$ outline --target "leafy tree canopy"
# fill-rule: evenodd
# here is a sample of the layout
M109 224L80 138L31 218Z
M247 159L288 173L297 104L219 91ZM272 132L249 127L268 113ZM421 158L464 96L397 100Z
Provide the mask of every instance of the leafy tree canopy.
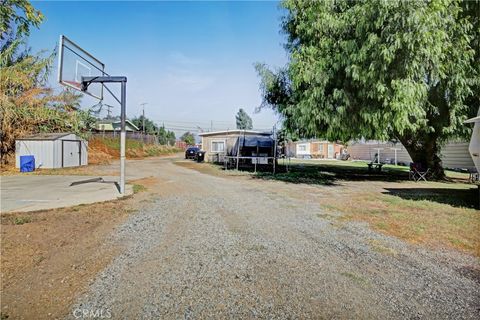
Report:
M253 127L252 119L251 118L243 108L240 108L236 116L236 125L237 129L247 130L251 130Z
M329 139L346 141L363 137L386 140L395 138L401 141L414 161L423 162L433 169L434 175L441 177L443 173L438 155L441 144L450 138L466 136L469 128L462 123L467 117L475 115L479 107L478 102L480 66L478 59L478 41L480 30L478 21L479 1L469 3L452 0L412 1L309 1L287 0L282 3L288 12L283 22L283 29L288 36L286 47L290 55L290 61L286 68L272 71L262 64L257 64L256 69L262 79L263 106L272 107L284 118L284 128L300 137L324 136Z
M164 126L160 126L158 132L158 139L160 144L165 145L172 145L172 147L175 143L176 139L175 133L172 131L166 130Z
M158 128L154 121L146 117L145 116L145 121L143 121L144 119L142 115L139 116L132 119L131 118L131 122L137 126L143 133L144 130L146 134L157 134ZM145 122L145 128L142 127Z
M23 37L29 35L31 27L39 27L44 18L41 12L35 9L28 0L2 0L0 8L0 42L4 43L10 40ZM5 49L2 45L1 50Z
M186 143L188 145L194 145L195 143L195 138L193 134L194 133L186 132L179 138Z
M159 126L152 120L146 117L145 118L145 133L153 135L157 135L158 142L163 145L174 145L175 143L176 137L174 132L168 130L163 126ZM130 121L134 124L143 132L143 115L134 118Z

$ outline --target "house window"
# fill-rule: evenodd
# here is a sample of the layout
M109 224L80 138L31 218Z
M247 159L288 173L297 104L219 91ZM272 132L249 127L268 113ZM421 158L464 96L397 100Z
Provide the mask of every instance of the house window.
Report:
M299 144L298 147L298 151L307 151L307 147L306 144Z
M322 153L323 153L323 144L320 144L319 147L319 152Z
M211 150L213 152L224 152L225 150L225 142L223 141L212 141Z

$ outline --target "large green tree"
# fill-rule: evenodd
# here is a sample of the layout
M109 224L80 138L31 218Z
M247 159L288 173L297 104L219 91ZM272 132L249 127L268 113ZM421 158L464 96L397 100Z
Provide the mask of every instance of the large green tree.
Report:
M194 133L189 132L185 132L181 137L181 141L183 141L188 145L194 145L195 143L195 138L193 134Z
M160 126L158 130L158 140L160 144L165 145L174 145L176 140L175 133L172 131L167 130L164 126Z
M399 139L415 162L422 162L432 169L432 174L440 179L444 175L439 156L439 151L443 143L452 138L466 136L469 128L462 123L467 117L475 115L479 107L479 69L478 52L479 30L478 15L480 11L479 1L465 2L449 0L415 1L313 1L287 0L282 3L288 12L283 22L283 29L288 36L286 47L290 55L289 64L284 68L272 71L262 64L257 64L256 68L262 79L263 104L276 110L284 118L284 127L294 135L302 137L324 136L329 139L346 141L363 137L369 139Z
M242 108L240 108L236 116L236 128L238 129L247 130L251 130L253 127L253 123L251 118L246 111Z

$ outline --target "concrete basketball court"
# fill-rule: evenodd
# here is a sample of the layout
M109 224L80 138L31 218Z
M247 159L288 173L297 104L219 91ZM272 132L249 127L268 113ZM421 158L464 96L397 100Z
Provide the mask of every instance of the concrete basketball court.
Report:
M122 197L115 182L118 181L118 177L102 176L105 182L90 182L71 186L71 183L101 177L99 176L65 176L61 175L43 176L32 176L4 176L0 177L0 210L2 213L11 212L23 212L66 207L97 202L112 200ZM133 193L132 185L127 185L125 195L129 195Z

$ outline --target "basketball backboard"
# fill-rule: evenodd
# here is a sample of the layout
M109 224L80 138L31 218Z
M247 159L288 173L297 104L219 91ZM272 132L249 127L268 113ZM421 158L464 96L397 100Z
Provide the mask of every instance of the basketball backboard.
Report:
M103 83L93 83L89 85L86 91L82 91L82 77L106 76L105 65L89 53L63 35L61 35L59 44L58 75L58 82L62 85L76 89L88 94L91 96L101 100L103 99Z

